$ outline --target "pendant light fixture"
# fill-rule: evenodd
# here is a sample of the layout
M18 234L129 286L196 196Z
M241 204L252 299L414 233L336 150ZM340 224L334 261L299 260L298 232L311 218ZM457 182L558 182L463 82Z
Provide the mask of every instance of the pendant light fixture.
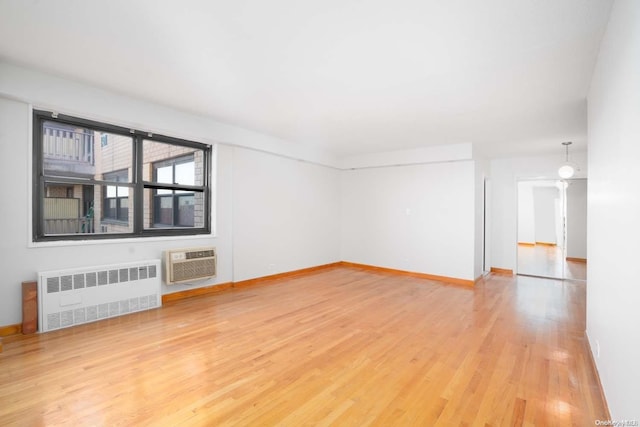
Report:
M558 172L559 176L564 179L571 178L579 169L575 163L569 162L569 146L573 142L561 142L565 147L565 154L566 152L565 162L559 167Z

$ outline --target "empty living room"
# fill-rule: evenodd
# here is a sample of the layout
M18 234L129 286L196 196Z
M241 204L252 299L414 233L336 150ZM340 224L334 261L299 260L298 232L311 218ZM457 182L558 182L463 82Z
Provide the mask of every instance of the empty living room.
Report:
M640 296L637 242L640 238L640 4L635 0L356 1L162 1L0 0L0 225L0 426L200 425L205 426L598 426L640 425Z

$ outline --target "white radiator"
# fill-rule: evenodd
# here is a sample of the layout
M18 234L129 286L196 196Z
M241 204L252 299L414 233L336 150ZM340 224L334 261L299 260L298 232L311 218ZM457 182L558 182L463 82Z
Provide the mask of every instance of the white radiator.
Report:
M38 273L39 332L44 332L131 313L156 308L162 306L160 271L160 260L150 260L130 263L42 272Z

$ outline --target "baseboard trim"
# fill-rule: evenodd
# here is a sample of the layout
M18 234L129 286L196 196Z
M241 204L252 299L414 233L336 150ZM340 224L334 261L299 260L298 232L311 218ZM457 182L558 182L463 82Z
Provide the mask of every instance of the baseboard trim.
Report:
M185 290L162 295L162 302L167 303L193 297L218 293L230 290L236 288L243 288L257 285L274 280L289 277L301 275L320 270L331 268L340 265L340 262L311 267L262 277L235 282L230 282Z
M611 420L612 418L604 392L601 381L592 351L592 348L587 334L585 330L584 335L584 344L586 347L592 371L596 378L598 385L599 392L605 408L606 412L606 419Z
M11 324L13 325L0 326L0 337L4 337L21 334L22 330L22 324Z
M512 269L508 269L493 267L492 266L490 270L492 274L493 273L502 275L506 275L513 276L513 271Z
M233 288L241 288L258 285L262 284L263 282L267 282L278 279L301 275L317 271L336 267L341 265L341 262L337 262L333 263L316 266L300 269L256 278L244 280L243 281L233 282Z
M230 289L233 285L231 282L218 284L175 292L162 295L162 300L163 304L174 301L180 300L197 296L205 295L217 293Z
M569 261L581 263L587 263L587 259L585 258L567 257L566 256L566 261Z
M342 266L367 270L377 272L388 273L405 276L432 280L450 284L460 285L468 287L473 287L476 281L457 278L414 272L409 271L369 265L343 261L339 263Z

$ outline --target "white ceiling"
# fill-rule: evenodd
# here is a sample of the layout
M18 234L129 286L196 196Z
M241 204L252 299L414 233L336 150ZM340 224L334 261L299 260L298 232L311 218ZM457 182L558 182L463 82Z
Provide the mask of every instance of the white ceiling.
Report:
M470 142L491 156L562 152L561 141L572 140L575 149L586 148L586 94L611 5L610 0L306 0L237 1L169 0L0 0L0 59L27 66L196 113L299 143L324 148L339 156L453 143Z

